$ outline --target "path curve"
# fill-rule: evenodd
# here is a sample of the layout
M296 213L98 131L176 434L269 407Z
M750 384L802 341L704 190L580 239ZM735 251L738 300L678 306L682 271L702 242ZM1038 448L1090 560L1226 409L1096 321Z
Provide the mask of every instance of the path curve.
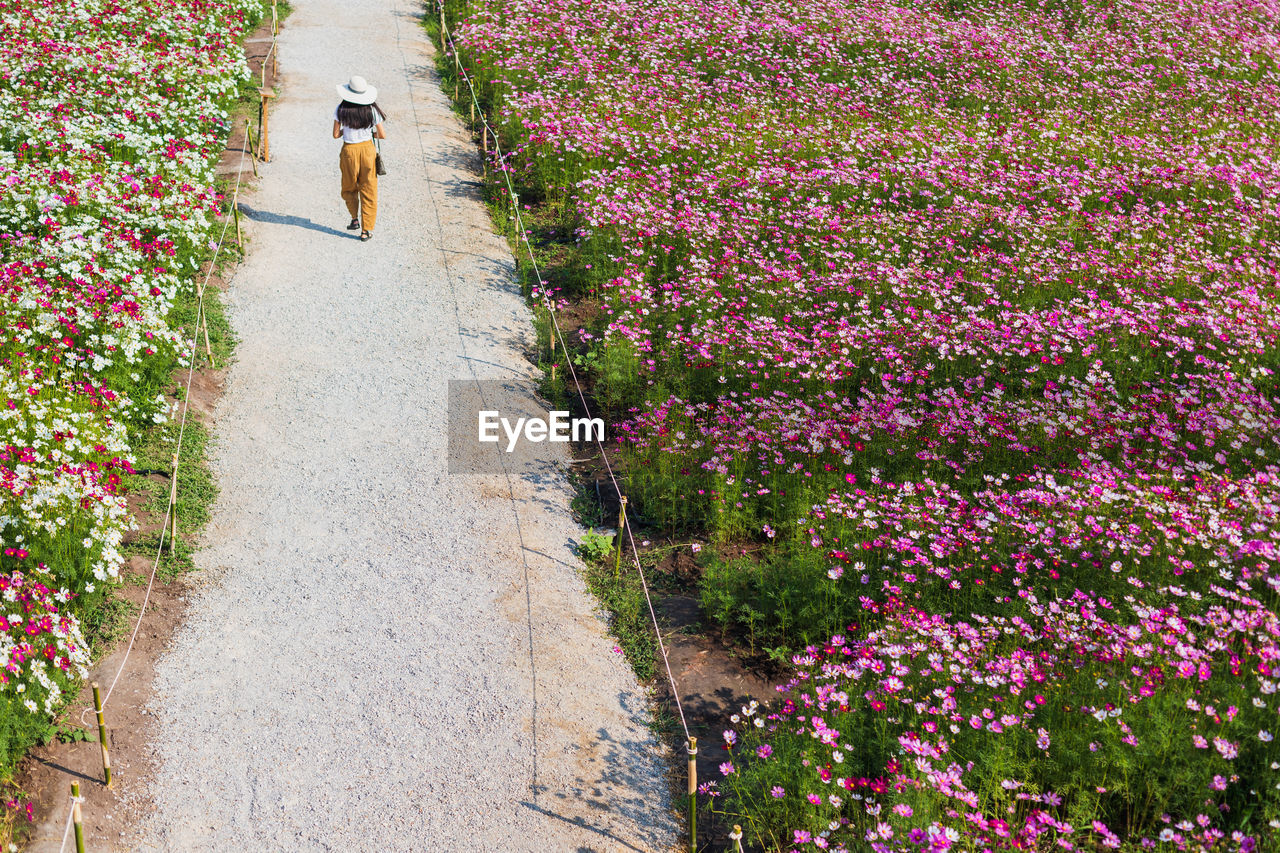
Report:
M569 543L582 534L570 519L565 478L533 470L508 476L450 476L445 470L447 379L527 377L530 320L515 285L509 248L492 230L477 193L475 150L442 95L413 0L295 0L281 39L282 94L270 117L272 154L257 192L245 201L252 246L229 291L229 310L240 345L215 422L214 467L222 490L198 562L210 578L157 674L156 808L136 846L145 850L541 851L665 850L676 837L659 745L647 728L644 698L578 577ZM337 143L328 138L336 84L357 72L376 85L390 117L376 238L364 245L343 229L348 218L337 195Z

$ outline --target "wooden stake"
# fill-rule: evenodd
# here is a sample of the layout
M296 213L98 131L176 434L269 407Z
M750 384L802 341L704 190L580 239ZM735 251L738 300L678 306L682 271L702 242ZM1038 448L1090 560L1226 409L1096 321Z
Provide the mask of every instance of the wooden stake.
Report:
M85 853L85 849L82 822L82 818L80 802L80 789L78 783L72 783L71 786L73 801L72 806L72 819L74 827L74 834L77 853Z
M693 853L697 852L696 808L697 774L696 766L697 746L697 737L690 736L687 748L688 754L688 797L690 836L690 849Z
M446 43L446 18L444 4L443 1L440 6L440 14L441 50L443 54L447 50Z
M552 316L552 323L549 330L550 346L551 372L551 379L553 383L556 378L556 364L555 360L556 346L556 339L555 332L554 319Z
M622 549L622 543L626 520L626 509L628 500L626 496L621 496L621 500L619 512L616 556L615 561L615 579L620 579L620 565Z
M112 788L112 776L104 717L99 685L96 681L91 685L97 719L99 736L104 773L105 786Z
M742 829L740 825L735 824L729 838L735 842L735 853L743 853L743 849L741 841L743 834Z
M170 500L172 525L170 539L170 552L172 555L175 551L178 528L177 508L178 467L179 459L179 455L176 451L173 456L173 463L171 481L171 491Z

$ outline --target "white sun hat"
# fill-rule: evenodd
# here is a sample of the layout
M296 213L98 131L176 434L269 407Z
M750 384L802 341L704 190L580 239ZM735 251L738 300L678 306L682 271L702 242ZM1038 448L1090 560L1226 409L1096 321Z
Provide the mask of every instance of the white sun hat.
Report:
M376 102L377 92L376 88L368 84L363 76L353 75L346 84L338 84L335 89L343 99L353 104L368 105Z

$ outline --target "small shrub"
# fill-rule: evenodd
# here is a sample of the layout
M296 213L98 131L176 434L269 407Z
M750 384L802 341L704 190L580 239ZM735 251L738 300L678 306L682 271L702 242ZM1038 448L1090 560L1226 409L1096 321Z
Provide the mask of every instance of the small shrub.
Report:
M602 564L608 556L613 553L613 544L615 537L602 534L589 530L582 538L578 546L579 556L586 562L592 564Z

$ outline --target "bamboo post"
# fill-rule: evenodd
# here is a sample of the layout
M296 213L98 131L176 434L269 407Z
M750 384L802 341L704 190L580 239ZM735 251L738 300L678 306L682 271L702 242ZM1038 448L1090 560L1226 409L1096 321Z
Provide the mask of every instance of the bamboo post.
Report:
M197 293L197 297L199 309L200 328L203 334L206 352L211 367L214 366L208 330L207 313L204 309L203 302L203 295L208 283L208 277L198 285Z
M442 53L446 51L446 19L444 3L440 3L440 15L441 49Z
M743 849L741 841L744 834L740 825L734 824L733 831L729 834L729 838L735 843L734 853L743 853Z
M172 524L170 538L170 553L173 554L176 548L176 543L178 528L177 494L179 454L176 451L173 456L173 465L172 469L170 502L171 508L171 520Z
M269 141L269 100L275 97L274 93L263 88L259 90L261 100L260 105L260 135L259 142L260 148L259 159L265 162L270 162Z
M697 737L689 736L687 749L688 753L688 798L690 837L690 847L691 853L696 853L697 849L696 804L697 777L696 762L697 751Z
M236 241L238 246L243 246L242 232L241 228L240 217L238 206L238 185L233 193L232 206L232 213L234 220Z
M259 177L257 165L257 158L252 136L252 126L247 116L245 120L246 130L245 147L248 149L254 176Z
M112 788L112 777L107 738L107 732L105 724L99 685L95 680L91 685L97 719L99 736L104 773L105 786Z
M556 353L556 340L554 318L549 311L549 317L551 318L551 322L549 330L550 348L551 372L551 379L553 383L556 379L556 363L555 359Z
M620 579L620 565L622 549L622 544L626 521L626 509L628 500L626 496L621 496L618 525L617 544L615 562L615 579Z
M82 821L80 789L78 783L71 783L72 795L72 818L74 829L74 836L77 853L85 853L85 848Z
M201 284L198 293L198 300L200 300L200 312L201 325L207 357L209 361L210 367L214 367L214 360L212 354L208 329L207 318L207 311L205 311L202 303L204 290L208 280L203 284Z
M211 368L215 366L212 354L209 336L207 320L207 312L202 310L202 320L203 332L206 354Z

